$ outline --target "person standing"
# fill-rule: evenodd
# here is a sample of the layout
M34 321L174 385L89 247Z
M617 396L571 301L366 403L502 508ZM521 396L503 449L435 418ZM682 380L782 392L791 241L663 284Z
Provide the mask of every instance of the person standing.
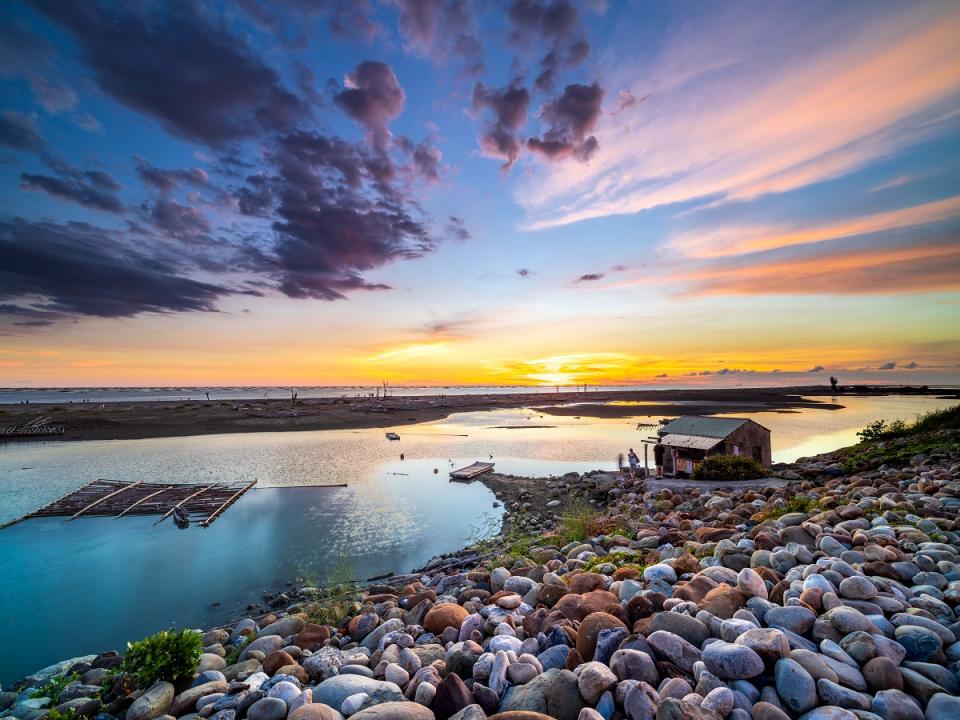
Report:
M663 475L663 462L666 448L658 437L657 442L654 447L654 457L656 468L656 477L660 479Z
M630 471L630 478L635 480L639 460L633 448L630 448L628 454L628 460Z

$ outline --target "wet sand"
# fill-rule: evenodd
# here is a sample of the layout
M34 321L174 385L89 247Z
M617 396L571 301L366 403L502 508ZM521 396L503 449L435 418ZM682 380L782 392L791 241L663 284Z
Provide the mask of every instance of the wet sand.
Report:
M348 397L298 400L295 406L288 400L234 401L138 402L8 405L0 406L0 425L25 423L42 415L65 427L63 435L42 437L43 441L127 439L247 432L267 432L328 429L392 428L442 419L453 413L535 406L543 415L617 418L644 415L662 416L745 412L788 412L803 408L841 409L843 394L831 395L829 389L816 386L750 389L695 389L640 391L563 392L555 394L534 393L433 396L394 396L384 399ZM901 388L870 388L869 395L902 393ZM3 438L13 443L31 438ZM641 402L645 404L605 404L615 402ZM923 394L943 394L930 390Z

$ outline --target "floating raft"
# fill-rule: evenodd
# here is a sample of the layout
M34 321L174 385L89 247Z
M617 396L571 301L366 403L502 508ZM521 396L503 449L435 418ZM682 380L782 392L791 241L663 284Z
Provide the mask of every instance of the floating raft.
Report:
M111 516L118 518L127 515L161 515L158 523L170 516L176 508L183 508L191 517L191 521L199 523L201 527L207 527L232 504L255 485L253 481L242 487L223 485L216 483L204 485L192 484L164 484L97 479L30 513L0 526L2 528L31 518L46 517L66 517L69 521L81 516Z
M450 474L451 479L460 480L469 480L484 473L491 471L494 467L494 463L490 462L476 462L469 466L452 471Z

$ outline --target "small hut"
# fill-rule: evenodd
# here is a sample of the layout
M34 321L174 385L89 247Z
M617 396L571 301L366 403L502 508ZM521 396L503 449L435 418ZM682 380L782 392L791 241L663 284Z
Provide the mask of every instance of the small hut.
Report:
M770 430L747 418L731 418L692 416L682 416L663 425L659 431L660 441L667 449L664 471L670 474L682 473L691 474L698 463L708 456L717 454L750 457L765 466L771 466L772 459Z

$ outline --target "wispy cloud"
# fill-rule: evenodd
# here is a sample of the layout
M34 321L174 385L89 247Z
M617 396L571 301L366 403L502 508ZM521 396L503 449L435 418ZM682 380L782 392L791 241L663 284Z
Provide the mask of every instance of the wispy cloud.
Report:
M688 272L678 271L670 280L686 284L685 292L692 295L835 294L926 292L960 289L960 245L953 242L901 247L875 248L842 248L807 256L763 260L758 262L731 264L708 264Z
M765 227L737 225L721 226L711 230L685 233L671 239L668 245L688 256L699 257L713 257L739 254L842 239L867 234L932 224L960 217L960 195L914 206L835 221Z
M958 120L954 102L960 86L960 10L953 4L899 6L875 14L871 21L838 22L834 33L822 33L822 24L801 22L775 11L748 18L746 6L725 10L726 16L709 19L709 33L682 32L642 76L655 78L675 74L674 68L700 64L679 80L657 89L647 101L603 117L595 131L603 146L589 163L539 168L517 189L516 200L528 211L528 227L540 229L608 215L631 213L666 204L709 198L715 201L752 198L765 193L782 192L843 175L922 140L939 135ZM627 89L637 97L649 94L649 80Z

